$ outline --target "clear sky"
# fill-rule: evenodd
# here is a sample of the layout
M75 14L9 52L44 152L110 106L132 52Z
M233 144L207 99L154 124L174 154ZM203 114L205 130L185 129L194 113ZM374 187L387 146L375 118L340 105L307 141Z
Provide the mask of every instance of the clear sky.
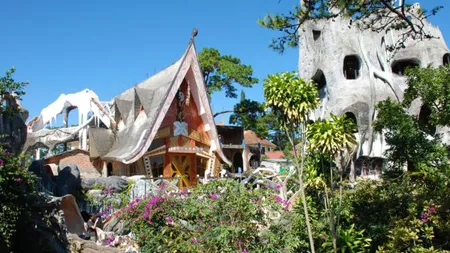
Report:
M289 49L282 56L267 47L271 40L277 33L261 28L256 21L259 17L276 12L287 13L299 0L228 0L224 1L204 0L125 1L113 0L103 0L55 1L44 0L12 1L2 0L0 6L0 72L2 76L9 67L15 66L17 70L14 78L18 81L29 81L23 101L23 106L29 110L31 118L38 115L43 108L52 102L62 93L69 94L88 88L96 92L102 101L109 101L115 96L166 67L181 57L188 43L192 29L196 26L199 31L196 42L198 52L204 47L213 47L219 49L222 54L232 54L253 67L255 76L261 81L252 88L245 90L247 98L263 101L262 81L268 74L283 71L297 70L298 58L298 49ZM446 0L420 0L421 4L426 10L438 5L448 5L436 16L431 18L431 22L440 27L445 39L450 40L450 3ZM216 93L212 99L213 111L231 109L238 100L226 98L223 93ZM220 116L215 121L223 120Z

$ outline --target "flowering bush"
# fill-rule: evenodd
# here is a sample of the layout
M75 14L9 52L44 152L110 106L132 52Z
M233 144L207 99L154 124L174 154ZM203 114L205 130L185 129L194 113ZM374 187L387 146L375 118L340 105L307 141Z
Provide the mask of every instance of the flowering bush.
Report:
M290 226L270 226L281 221L290 214L285 210L289 203L275 197L273 189L260 189L254 190L246 188L234 180L222 180L213 182L193 188L191 192L185 191L168 193L162 187L154 196L144 199L135 199L119 211L119 215L125 220L136 235L141 247L142 252L260 252L292 251L296 244L297 239L289 234L280 231Z

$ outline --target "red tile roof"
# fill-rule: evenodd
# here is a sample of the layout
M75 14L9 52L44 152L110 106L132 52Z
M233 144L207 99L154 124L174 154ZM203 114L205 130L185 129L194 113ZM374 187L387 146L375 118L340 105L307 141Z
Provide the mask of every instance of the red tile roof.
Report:
M263 155L267 156L268 159L281 159L285 158L284 152L282 151L275 151L271 152L265 152L265 154Z
M276 145L267 140L263 139L258 137L256 133L251 130L247 130L245 131L244 132L244 141L246 145L258 145L258 143L261 143L261 146L266 146L274 148L276 148Z

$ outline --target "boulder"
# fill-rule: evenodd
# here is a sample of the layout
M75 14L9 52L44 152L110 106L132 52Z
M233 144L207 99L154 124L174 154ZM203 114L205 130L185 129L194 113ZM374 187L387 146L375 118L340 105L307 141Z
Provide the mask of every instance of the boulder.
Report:
M63 198L53 198L49 199L39 198L30 203L30 219L20 224L17 228L17 238L14 238L15 243L14 252L36 252L37 248L41 252L49 252L64 253L69 252L68 249L69 244L68 237L69 232L66 223L66 219L64 211L61 208Z
M114 253L123 252L118 249L109 247L103 247L98 245L93 241L85 240L81 239L78 235L74 234L71 234L70 247L70 252L75 253L101 253L99 252L106 253Z
M20 112L14 114L10 114L6 112L0 114L0 138L1 142L5 144L7 149L11 152L15 154L19 154L22 149L27 137L27 128L25 124L22 116Z
M131 188L130 195L130 199L141 198L148 194L153 192L157 190L157 186L156 186L149 181L147 180L139 180L135 182Z
M123 235L124 233L129 231L124 231L124 221L120 219L116 215L112 215L110 220L103 224L103 231L108 232L113 232L117 235Z
M56 186L55 195L58 196L63 196L69 194L77 195L78 191L80 190L81 186L80 172L76 164L69 164L64 166L62 170L60 171L58 176L56 180Z
M109 176L109 177L87 178L83 178L81 182L81 187L85 190L89 190L93 189L98 186L100 186L106 189L112 190L113 189L118 192L123 191L127 186L128 188L128 180L125 178L118 176Z
M31 163L31 164L28 169L28 170L36 175L38 179L37 184L38 182L38 190L42 192L45 191L54 194L55 189L56 185L55 186L56 177L51 175L44 165L44 160L36 160Z

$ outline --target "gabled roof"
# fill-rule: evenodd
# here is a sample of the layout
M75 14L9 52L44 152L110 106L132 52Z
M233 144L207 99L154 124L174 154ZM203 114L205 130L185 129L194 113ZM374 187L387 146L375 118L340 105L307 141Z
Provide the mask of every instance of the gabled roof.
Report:
M271 151L267 151L263 154L266 155L268 159L281 159L285 158L284 152L282 151L275 151L269 152Z
M96 153L91 152L91 156L100 156L104 159L109 160L115 160L127 164L132 163L142 157L149 147L157 132L183 80L187 77L189 85L191 85L191 94L197 105L199 110L199 114L202 118L205 125L205 129L210 137L212 150L217 152L224 162L230 163L221 150L211 108L209 102L203 77L200 69L193 39L192 39L181 59L162 71L122 93L114 99L114 103L120 114L125 127L114 133L105 129L100 139L95 141L93 149ZM145 113L135 117L135 103L134 103L136 96L142 104ZM109 148L105 147L107 139L114 139ZM104 143L101 139L106 139ZM108 150L107 154L103 151ZM101 150L104 152L96 152Z
M257 134L251 130L248 130L244 131L244 141L246 145L252 145L250 146L258 145L259 142L261 145L262 146L266 146L274 148L276 148L276 145L267 140L261 138L257 136Z

